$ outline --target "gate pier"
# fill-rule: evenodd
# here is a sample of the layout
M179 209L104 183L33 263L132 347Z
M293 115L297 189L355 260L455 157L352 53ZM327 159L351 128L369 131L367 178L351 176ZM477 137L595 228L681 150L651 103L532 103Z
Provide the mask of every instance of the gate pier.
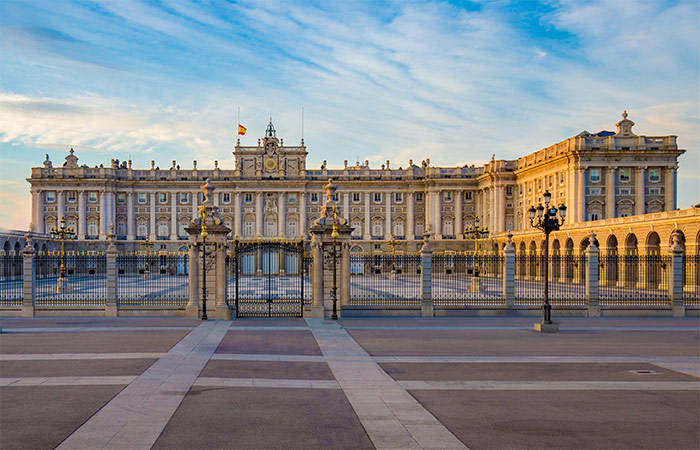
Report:
M204 202L198 209L198 214L185 229L188 234L189 260L189 300L184 314L188 317L199 317L203 304L202 299L206 295L206 310L209 317L228 320L230 316L229 306L226 300L227 278L226 270L227 234L232 230L225 226L219 215L219 208L213 204L213 195L214 187L207 178L205 183L201 188L204 193ZM206 279L206 290L201 289ZM206 237L202 238L204 229Z
M312 236L311 243L313 259L313 271L312 284L313 288L312 317L330 319L333 308L333 303L331 293L333 286L333 252L336 251L337 312L341 317L342 306L349 304L350 262L350 241L353 227L349 226L347 219L342 217L340 206L333 200L337 187L330 178L328 184L323 187L326 193L326 200L322 208L320 217L309 230ZM338 235L335 241L335 249L332 234L335 223Z

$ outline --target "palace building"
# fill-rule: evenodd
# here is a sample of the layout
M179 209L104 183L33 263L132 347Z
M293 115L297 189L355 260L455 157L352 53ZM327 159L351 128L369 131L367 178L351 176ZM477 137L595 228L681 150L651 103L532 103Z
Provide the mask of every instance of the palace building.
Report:
M169 168L159 168L153 160L150 169L133 168L131 161L112 160L108 166L84 166L71 148L62 165L54 167L48 156L41 167L33 168L30 179L32 199L32 232L47 233L63 216L86 247L103 248L110 228L128 249L148 236L164 249L176 250L187 237L186 229L203 200L200 187L207 178L216 186L215 207L231 231L230 238L249 239L263 238L300 239L317 219L324 201L323 186L331 178L338 187L337 199L341 213L353 228L354 251L386 250L389 239L403 240L402 251L417 251L425 233L429 231L437 249L467 249L462 232L479 216L481 226L488 226L492 236L532 232L526 210L542 201L543 193L548 189L555 204L565 203L568 208L567 227L586 222L675 210L677 158L686 151L677 147L676 136L642 136L632 133L633 124L625 112L615 131L585 132L515 160L491 160L483 166L434 167L429 160L397 167L389 161L373 169L368 162L331 169L324 163L318 170L306 167L307 148L302 140L299 146L287 146L277 135L271 120L256 146L235 145L235 168L200 168L195 160L191 169L183 169L174 160Z

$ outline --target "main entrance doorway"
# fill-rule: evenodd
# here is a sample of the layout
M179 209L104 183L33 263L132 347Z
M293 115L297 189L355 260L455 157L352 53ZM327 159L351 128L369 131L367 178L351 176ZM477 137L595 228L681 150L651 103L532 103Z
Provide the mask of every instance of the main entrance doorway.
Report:
M233 290L237 317L303 317L304 281L304 250L302 242L236 242L235 251L230 260L231 266L229 272L234 280Z

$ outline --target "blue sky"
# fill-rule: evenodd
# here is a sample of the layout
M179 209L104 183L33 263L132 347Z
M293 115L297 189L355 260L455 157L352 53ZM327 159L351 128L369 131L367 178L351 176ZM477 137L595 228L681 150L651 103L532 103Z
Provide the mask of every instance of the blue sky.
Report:
M396 168L429 157L433 165L480 164L495 154L497 158L517 158L587 130L612 130L626 108L638 134L679 136L679 145L689 151L680 158L678 205L683 208L700 201L700 7L697 1L565 1L531 2L487 1L387 1L383 2L323 1L198 1L82 0L20 1L0 1L0 211L0 228L26 228L30 218L29 184L24 180L48 153L55 165L61 164L70 146L84 164L108 164L111 158L132 159L136 167L148 168L151 160L166 168L174 158L185 169L197 158L198 166L232 168L238 107L248 132L241 143L252 146L263 133L269 115L287 144L297 144L301 137L301 107L305 112L304 138L309 150L308 165L316 168L326 159L330 167L342 167L343 161L369 160L374 167L389 159Z

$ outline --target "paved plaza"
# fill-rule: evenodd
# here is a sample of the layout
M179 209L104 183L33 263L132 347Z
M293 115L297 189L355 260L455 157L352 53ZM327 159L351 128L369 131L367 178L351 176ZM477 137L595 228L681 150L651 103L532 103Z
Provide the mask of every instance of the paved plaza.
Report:
M183 318L43 318L1 318L0 355L0 448L59 449L127 448L190 449L468 448L473 449L531 448L626 449L631 448L700 449L700 322L698 318L561 318L559 334L540 334L532 331L533 318L380 318L328 320L284 318L202 322Z

